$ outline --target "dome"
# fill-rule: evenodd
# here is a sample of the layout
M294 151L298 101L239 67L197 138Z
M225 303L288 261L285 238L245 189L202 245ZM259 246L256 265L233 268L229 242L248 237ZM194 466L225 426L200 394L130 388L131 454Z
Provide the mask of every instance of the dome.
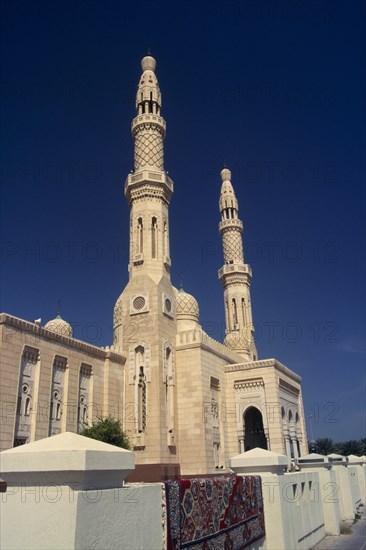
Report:
M155 72L156 64L156 60L149 54L143 58L141 62L142 72L149 70L153 72Z
M222 182L230 182L231 180L231 171L225 167L220 173L222 180Z
M245 337L237 332L230 332L226 337L224 341L225 346L232 350L239 352L248 352L249 350L249 342Z
M72 328L70 324L64 320L63 320L59 314L55 319L49 321L45 324L43 328L64 336L71 337L72 337Z
M199 307L197 302L195 298L191 295L187 293L182 289L178 289L174 288L176 299L176 304L177 320L181 320L188 319L193 320L198 322L199 316Z
M114 308L113 319L113 328L115 328L121 324L122 322L122 314L123 310L122 308L123 304L122 297L122 293L117 300Z

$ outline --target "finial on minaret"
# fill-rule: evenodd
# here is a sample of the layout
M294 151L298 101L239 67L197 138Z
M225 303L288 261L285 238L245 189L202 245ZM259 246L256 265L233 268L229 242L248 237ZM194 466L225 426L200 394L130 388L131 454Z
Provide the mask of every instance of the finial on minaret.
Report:
M62 299L59 299L58 302L58 312L57 316L61 317L61 309Z
M143 58L141 62L141 66L144 73L147 69L153 72L155 72L156 65L156 61L154 57L151 54L151 50L149 46L147 55Z
M148 43L147 50L147 55L149 56L153 55L151 53L151 47Z
M181 291L185 290L183 288L183 272L180 272L180 286L179 290Z
M226 166L224 162L224 167L222 171L220 173L222 180L222 182L229 181L231 181L231 172Z

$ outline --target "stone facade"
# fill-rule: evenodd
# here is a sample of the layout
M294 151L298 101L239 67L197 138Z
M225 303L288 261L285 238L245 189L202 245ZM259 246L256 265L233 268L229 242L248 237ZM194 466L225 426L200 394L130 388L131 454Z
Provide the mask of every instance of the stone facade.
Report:
M114 351L102 349L7 314L0 314L1 364L0 391L1 413L1 450L37 440L66 431L78 432L82 420L89 421L93 418L104 415L113 410L122 411L124 386L123 373L125 358Z
M163 142L167 126L161 115L161 95L155 71L156 61L149 55L142 60L142 74L136 94L136 116L132 122L132 135L135 143L134 170L126 179L124 190L130 207L130 243L129 280L116 302L113 316L114 342L107 350L73 339L71 326L59 316L42 327L3 313L0 318L1 342L1 450L67 431L77 432L83 422L110 414L120 419L132 443L137 465L134 479L158 480L179 475L210 474L227 468L229 458L257 446L294 458L306 452L306 435L300 377L274 359L259 360L255 344L250 295L251 269L244 261L242 237L243 224L238 216L238 203L231 180L231 171L225 168L221 171L222 186L219 204L221 216L219 227L223 243L224 266L218 271L223 287L226 328L225 343L221 344L207 335L199 323L198 301L182 289L173 288L170 277L169 205L174 190L173 183L165 171Z

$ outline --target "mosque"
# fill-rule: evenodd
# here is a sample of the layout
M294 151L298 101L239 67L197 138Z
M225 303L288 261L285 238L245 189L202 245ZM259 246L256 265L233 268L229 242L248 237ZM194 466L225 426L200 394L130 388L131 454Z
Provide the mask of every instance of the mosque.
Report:
M0 396L1 408L1 451L66 431L79 432L82 426L99 416L111 415L120 420L131 441L137 464L132 480L157 481L184 475L212 474L227 467L229 458L256 446L295 458L307 454L307 440L300 377L274 358L259 359L255 344L250 295L251 269L244 259L242 237L243 225L238 212L238 204L228 167L221 171L222 186L219 201L220 218L219 229L222 239L224 263L218 273L223 289L226 329L226 336L223 344L206 335L199 321L199 307L195 298L183 290L172 287L169 226L169 205L174 189L173 182L164 169L164 140L167 126L161 114L161 95L156 74L156 61L150 54L141 59L142 73L136 94L136 115L132 122L132 134L134 141L134 169L126 178L124 190L130 209L130 232L129 281L116 302L113 315L114 339L110 347L102 348L73 338L71 325L59 316L42 326L4 313L0 314L1 348ZM124 330L133 325L137 330Z

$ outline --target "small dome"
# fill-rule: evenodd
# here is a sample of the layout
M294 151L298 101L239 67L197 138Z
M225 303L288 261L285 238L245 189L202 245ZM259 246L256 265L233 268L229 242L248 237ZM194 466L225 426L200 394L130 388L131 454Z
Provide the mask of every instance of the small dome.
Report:
M177 320L181 320L188 319L193 320L198 322L199 316L199 307L197 302L195 298L191 295L187 293L182 289L178 290L179 289L174 288L176 299L176 304Z
M43 328L64 336L71 337L72 337L73 334L71 325L69 323L62 319L60 315L56 315L58 316L54 319L49 321L45 324Z
M122 294L121 294L117 300L114 308L113 319L113 328L115 328L121 324L122 322L123 305Z
M150 70L153 72L155 72L156 64L156 60L150 55L148 55L144 57L141 62L141 66L143 71Z
M249 345L249 341L238 332L230 332L226 337L224 341L225 346L234 351L239 352L248 352L250 347Z
M222 180L222 182L231 181L231 171L229 169L225 168L220 172L220 173Z

